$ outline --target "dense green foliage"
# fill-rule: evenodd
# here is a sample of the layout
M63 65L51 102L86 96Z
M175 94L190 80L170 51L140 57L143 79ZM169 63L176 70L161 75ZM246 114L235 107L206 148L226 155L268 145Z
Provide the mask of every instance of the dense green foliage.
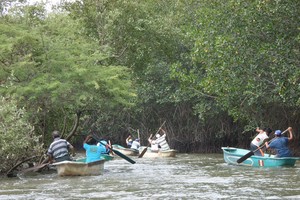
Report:
M193 66L192 71L191 80L194 87L204 93L214 96L220 106L236 119L246 118L248 120L255 120L261 123L266 116L261 113L268 113L267 116L269 117L280 109L284 110L290 108L299 109L299 96L296 91L299 90L299 31L299 3L293 3L293 1L254 1L250 2L244 1L204 1L199 5L206 8L195 11L195 19L200 28L191 27L192 38L196 41L193 48L192 57L195 63L200 63L197 67ZM203 78L199 81L197 81L199 77Z
M108 137L122 144L131 127L140 129L142 142L165 120L171 146L181 151L206 152L217 152L222 145L248 146L256 126L269 126L273 129L284 129L288 126L294 127L296 143L299 139L298 128L300 98L299 39L300 3L296 1L242 0L170 0L136 1L83 0L67 2L48 15L43 5L17 6L4 13L7 1L1 3L2 16L0 20L0 66L1 92L3 96L12 95L17 99L16 105L25 108L29 115L29 122L35 126L37 136L42 136L42 141L48 146L50 131L57 129L70 136L89 132Z
M115 65L106 65L105 61L110 55L101 49L96 40L87 38L80 33L82 29L77 21L70 19L65 15L48 16L47 20L41 21L30 18L34 25L28 24L23 19L9 29L7 27L10 22L5 18L1 27L6 30L5 35L3 35L1 52L3 56L3 71L2 76L8 77L6 84L5 93L15 94L23 103L32 115L32 120L36 123L43 119L44 126L48 126L48 123L53 124L44 130L45 127L40 127L42 131L51 132L50 129L65 129L61 123L64 118L72 118L72 114L76 114L91 111L111 112L109 111L121 105L120 109L124 109L134 104L135 93L130 81L130 71L126 67ZM33 9L29 9L25 12L37 12ZM72 121L71 124L66 123L67 127L72 127ZM14 86L9 86L12 81Z
M1 160L0 165L0 173L5 172L15 165L18 162L26 159L31 157L41 155L42 150L42 146L39 140L40 137L35 135L34 127L26 119L26 111L22 108L17 108L16 103L12 98L0 96L0 156Z

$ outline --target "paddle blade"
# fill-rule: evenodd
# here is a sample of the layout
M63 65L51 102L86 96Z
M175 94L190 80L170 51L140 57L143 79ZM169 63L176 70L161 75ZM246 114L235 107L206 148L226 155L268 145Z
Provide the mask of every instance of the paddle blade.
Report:
M237 163L240 163L244 161L253 155L255 154L253 153L255 152L251 151L250 152L243 156L237 160Z
M147 147L143 149L143 150L138 157L138 158L142 158L145 153L146 153L147 149Z
M124 159L133 164L137 163L136 162L130 158L118 151L113 149L112 147L111 149L112 151L119 156Z

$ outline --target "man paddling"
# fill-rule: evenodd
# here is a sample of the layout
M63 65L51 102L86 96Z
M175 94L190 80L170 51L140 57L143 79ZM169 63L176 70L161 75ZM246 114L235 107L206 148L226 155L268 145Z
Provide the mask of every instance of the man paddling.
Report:
M156 137L157 139L155 141L161 148L159 149L163 151L168 150L170 150L170 148L166 140L166 132L161 128L159 129L162 131L163 135L161 135L158 133L157 132Z
M100 160L101 160L101 154L105 154L108 148L107 146L106 148L107 143L105 144L103 143L103 139L99 145L97 145L97 141L98 140L94 139L93 135L88 135L84 141L83 143L83 147L86 151L86 163L94 162Z
M282 137L282 133L281 130L276 130L275 133L275 138L269 145L267 141L265 144L267 149L268 148L275 149L277 158L278 157L292 157L292 154L288 147L288 142L292 140L293 138L292 127L289 127L288 129L289 133L289 137Z
M158 152L159 150L158 142L157 144L156 142L153 138L152 140L152 134L151 134L148 139L149 144L151 144L151 151L154 152Z
M61 139L60 136L60 132L58 131L53 131L52 135L53 139L53 141L50 145L47 152L48 158L45 160L44 160L42 164L49 162L51 163L54 162L59 162L67 160L71 160L70 156L69 155L69 150L71 150L73 156L75 156L75 152L74 148L69 142L64 139Z

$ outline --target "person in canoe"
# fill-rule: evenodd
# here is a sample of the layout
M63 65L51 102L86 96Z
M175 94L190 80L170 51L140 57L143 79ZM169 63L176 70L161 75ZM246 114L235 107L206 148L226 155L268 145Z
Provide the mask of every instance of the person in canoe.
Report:
M152 133L148 139L148 141L151 145L151 151L154 152L158 152L159 148L158 143L155 143L157 142L153 139L152 138Z
M138 138L136 139L132 142L131 149L133 149L138 150L140 146L140 139Z
M163 134L164 135L160 135L159 133L156 134L156 138L158 138L154 141L162 148L159 149L163 151L170 150L169 144L167 143L166 138L166 133L164 129L160 128L160 130Z
M257 149L269 138L269 134L273 131L269 128L263 128L265 129L256 128L256 132L258 132L258 133L255 138L251 141L250 146L250 150L254 152L254 155L259 156L263 156L264 154L262 149L259 149L259 151L254 151Z
M101 154L104 153L105 153L107 148L102 144L101 143L98 147L97 145L97 141L92 135L88 135L85 139L83 143L83 147L86 151L86 163L93 162L99 160L101 160Z
M108 155L113 152L110 151L110 150L112 147L110 140L102 139L101 138L100 142L97 143L97 146L104 145L106 147L106 151L103 153L101 154L107 154Z
M275 138L269 145L267 141L265 144L267 149L270 148L275 150L276 152L276 157L292 157L292 154L289 148L288 147L288 142L292 140L293 138L293 131L292 127L288 127L289 135L289 137L283 137L281 133L283 132L280 130L276 130L275 133Z
M132 142L133 144L133 139L131 134L130 133L126 139L126 143L128 148L131 148Z
M69 155L69 150L71 151L73 156L75 156L75 150L73 146L67 141L65 139L61 139L60 136L60 132L58 131L53 131L52 133L53 141L50 145L48 149L47 154L48 158L41 163L43 164L48 162L52 163L55 162L59 162L67 160L72 160Z

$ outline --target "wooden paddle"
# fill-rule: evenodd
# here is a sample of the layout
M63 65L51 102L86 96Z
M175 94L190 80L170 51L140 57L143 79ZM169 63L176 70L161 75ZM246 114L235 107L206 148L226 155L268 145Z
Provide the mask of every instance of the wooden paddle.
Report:
M143 156L146 152L149 146L150 148L151 144L150 141L148 145L146 148L145 147L139 156L138 157L138 158L142 158ZM164 121L161 126L160 126L158 130L154 135L155 136L160 130L165 123L167 121Z
M237 163L240 163L244 161L253 155L255 154L253 153L264 147L266 144L265 144L261 146L256 149L257 150L251 151L243 156L237 160ZM276 137L274 138L268 142L270 144L274 139L275 141ZM283 134L289 130L287 129L280 134Z
M124 159L133 164L137 163L136 162L130 158L118 151L109 146L108 147L111 151L119 156ZM97 136L93 135L93 137L103 145L106 146L106 144L102 143Z

